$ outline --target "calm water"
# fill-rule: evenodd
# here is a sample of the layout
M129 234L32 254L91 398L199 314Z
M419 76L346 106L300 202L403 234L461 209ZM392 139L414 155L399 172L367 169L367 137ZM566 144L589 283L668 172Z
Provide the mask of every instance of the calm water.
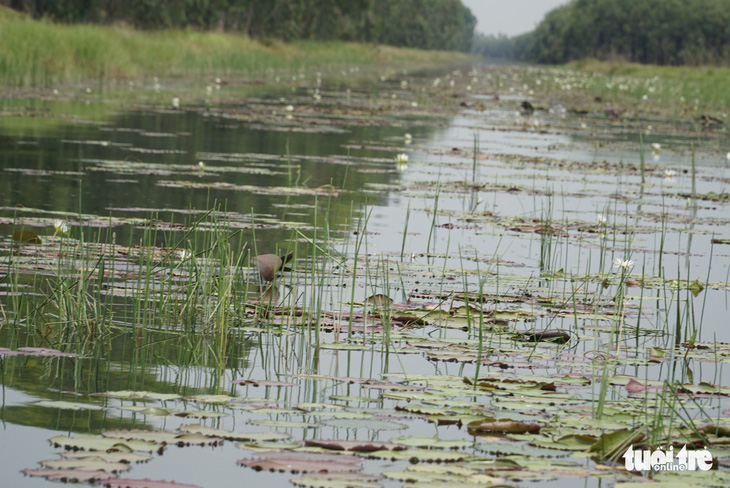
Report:
M0 101L0 242L2 246L0 347L45 346L42 329L23 325L22 311L12 310L9 268L13 233L20 225L39 234L45 243L17 253L34 263L20 279L30 295L44 296L32 269L53 270L53 254L65 237L52 237L54 219L65 219L72 227L68 239L110 242L133 249L139 244L169 246L184 236L189 222L210 208L219 207L236 239L233 248L274 253L297 242L297 261L281 291L288 303L340 312L374 294L388 294L396 304L422 309L444 307L439 297L482 289L493 297L494 309L525 316L509 321L512 330L570 329L581 339L567 350L576 357L609 348L606 314L559 313L574 298L601 296L608 305L617 287L603 291L600 276L616 277L615 258L634 260L633 276L714 283L694 298L665 286L627 288L628 323L653 331L624 337L625 347L673 347L676 317L681 316L685 341L691 324L698 328L697 342L727 342L728 288L728 203L686 197L692 193L692 146L694 151L696 194L724 194L729 184L725 133L640 114L611 123L599 108L587 114L540 111L520 114L524 79L501 68L479 67L474 70L425 76L397 73L368 83L318 82L313 74L294 82L252 88L235 81L206 93L205 86L165 86L160 93L148 86L109 90L99 94L75 87L37 95L8 97ZM439 327L437 322L394 338L399 344L375 341L361 350L314 349L312 332L269 333L247 322L224 345L215 334L187 334L177 329L140 331L134 310L117 303L109 339L87 350L85 359L0 355L2 382L0 463L7 486L46 486L50 482L19 473L61 452L46 441L55 435L97 434L107 429L175 429L196 419L148 416L120 408L144 403L90 395L100 392L132 390L185 395L225 394L287 408L296 404L332 402L331 396L368 397L346 403L352 411L394 422L390 428L329 423L300 411L281 414L211 405L189 399L165 403L176 410L220 411L226 416L199 421L209 426L237 431L290 432L292 440L349 438L386 441L402 435L472 440L465 427L438 426L421 416L394 410L404 402L334 377L403 379L398 374L475 376L474 362L444 362L417 350L419 339L452 342L474 338L469 332ZM229 441L218 447L172 447L148 463L133 465L128 477L162 479L213 487L242 478L281 487L298 475L252 471L234 462L252 455ZM687 383L728 384L726 363L695 359ZM571 365L552 359L554 347L542 358L509 372L550 376L574 373ZM665 378L672 365L626 361L615 372L648 380ZM593 475L541 482L540 486L598 486L606 481ZM333 257L322 268L327 277L315 279L321 260L312 260L314 238L326 243ZM40 400L62 400L100 405L102 410L69 410L36 404ZM405 461L365 460L366 473L405 469ZM252 387L232 383L245 378L293 381L294 387ZM647 173L641 184L639 132L643 133ZM480 374L500 374L502 366L485 362ZM268 422L321 422L318 429ZM532 97L548 107L553 100L548 90ZM395 156L408 154L407 167L397 167ZM321 341L334 344L340 336L327 332ZM706 408L721 412L726 404L716 400ZM539 234L545 222L553 223L554 233ZM521 412L503 411L507 418L521 419ZM129 289L134 281L119 279L117 285ZM386 486L401 486L400 481L380 480ZM552 302L526 298L556 296ZM520 351L506 356L523 361ZM114 258L129 267L126 255Z

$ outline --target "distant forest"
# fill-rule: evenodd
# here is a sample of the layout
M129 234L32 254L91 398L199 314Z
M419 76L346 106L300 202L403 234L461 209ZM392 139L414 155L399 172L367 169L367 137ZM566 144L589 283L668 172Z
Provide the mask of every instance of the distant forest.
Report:
M113 24L122 22L141 29L188 28L204 30L220 30L241 32L253 38L264 38L357 41L429 49L470 51L476 19L460 0L189 0L0 0L0 4L28 14L36 18L48 18L56 22Z
M617 60L660 65L730 65L730 0L573 0L572 2L549 12L535 30L527 34L511 38L504 36L476 36L473 51L489 57L497 57L549 64L558 64L580 59Z

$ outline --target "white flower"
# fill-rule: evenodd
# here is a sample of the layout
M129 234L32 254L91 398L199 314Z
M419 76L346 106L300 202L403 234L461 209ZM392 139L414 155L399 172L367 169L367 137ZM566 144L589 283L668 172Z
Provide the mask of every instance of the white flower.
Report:
M60 233L64 234L68 232L69 228L67 223L64 220L58 219L53 222L55 232L56 234Z
M671 169L665 169L664 172L664 177L667 179L674 179L672 178L676 175L676 171L675 171Z
M414 102L411 103L411 106L415 108L416 107L418 107L418 103L414 101Z
M285 108L286 111L291 113L292 112L294 111L294 106L292 105L287 105Z
M198 167L201 172L204 171L206 166L204 162L199 160Z
M174 97L172 100L172 106L174 109L178 109L180 106L180 100L178 97Z
M661 149L661 145L658 143L652 143L651 145L652 151L657 152Z
M726 159L730 161L730 153L729 151L726 155Z
M634 266L634 261L630 260L624 260L620 258L615 258L613 262L613 266L617 268L621 268L625 270L629 270L633 268Z
M399 171L405 171L407 168L407 163L409 158L407 154L403 153L397 155L395 159L396 165L396 169Z
M605 216L598 214L597 216L596 214L596 219L598 223L598 224L603 225L607 224L607 219Z
M405 144L410 144L412 141L412 136L410 133L406 133L404 136Z

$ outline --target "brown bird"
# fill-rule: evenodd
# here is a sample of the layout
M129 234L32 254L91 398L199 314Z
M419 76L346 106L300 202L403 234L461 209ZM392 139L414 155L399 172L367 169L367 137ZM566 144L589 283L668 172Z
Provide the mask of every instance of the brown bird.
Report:
M275 254L266 254L257 256L256 263L260 278L265 281L272 281L275 277L277 272L281 269L283 265L290 261L294 255L294 251L292 251L282 257Z

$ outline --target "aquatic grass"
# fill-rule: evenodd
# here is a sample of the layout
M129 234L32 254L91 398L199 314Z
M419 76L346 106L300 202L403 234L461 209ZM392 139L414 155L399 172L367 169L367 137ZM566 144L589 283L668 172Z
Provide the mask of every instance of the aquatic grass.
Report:
M549 199L547 203L547 208L543 207L540 222L540 247L539 268L541 272L545 272L551 269L550 267L553 254L553 219L552 200Z
M403 232L403 236L401 244L400 261L403 262L404 258L407 237L408 235L408 228L410 221L411 207L411 203L410 199L409 199L405 215Z
M646 180L645 173L646 175L645 160L645 150L642 131L639 131L639 143L640 167L641 183L643 186L646 182Z

